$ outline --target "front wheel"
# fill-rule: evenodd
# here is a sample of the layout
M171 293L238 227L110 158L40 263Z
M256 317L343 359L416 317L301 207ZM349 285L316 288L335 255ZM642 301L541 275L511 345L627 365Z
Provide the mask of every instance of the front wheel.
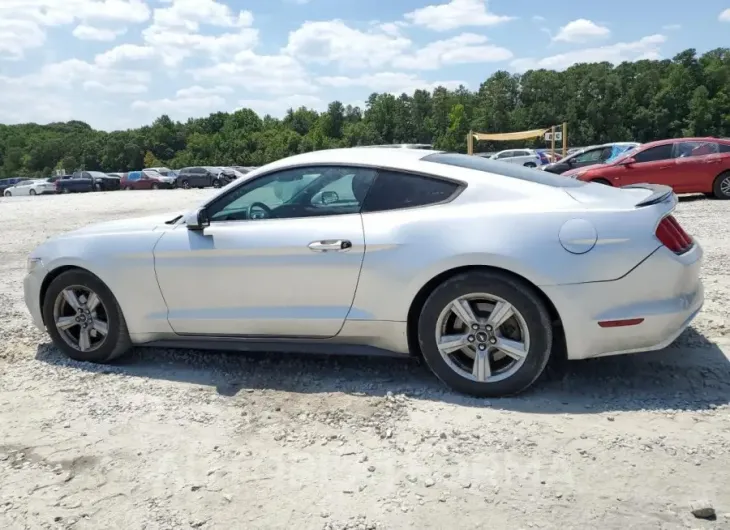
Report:
M534 168L536 168L537 167L535 163L531 162L528 162L524 164L525 167Z
M54 343L61 351L74 360L101 363L108 362L129 350L131 343L125 320L114 296L102 281L87 271L73 270L61 274L51 282L43 302L43 315L45 324Z
M30 196L34 196L36 195L36 191L32 189L28 191Z
M188 180L183 180L181 184L182 188L187 190L191 188L190 184Z
M155 190L159 190L160 188L159 184L155 183L153 184L152 185L152 189Z
M426 301L418 320L418 340L425 360L435 375L454 390L480 397L496 397L516 394L530 387L544 370L551 353L553 331L547 309L533 288L505 274L493 272L469 272L449 279L435 289Z
M222 186L222 184L220 180L216 179L217 180L213 180L212 185L215 188L221 188Z
M713 186L713 194L716 198L725 200L730 199L730 172L724 172L715 179Z
M4 194L5 197L11 197L12 195L12 193L8 191L7 190Z

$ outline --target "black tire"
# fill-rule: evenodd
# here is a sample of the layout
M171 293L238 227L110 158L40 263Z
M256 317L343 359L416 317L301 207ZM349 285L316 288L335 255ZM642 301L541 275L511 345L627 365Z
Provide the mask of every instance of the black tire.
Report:
M717 176L713 184L713 194L716 199L726 200L730 199L730 171L727 171ZM725 191L722 189L725 188Z
M12 197L12 193L8 191L7 190L4 194L5 197Z
M525 167L534 168L536 168L537 167L535 163L531 162L528 162L524 164Z
M94 191L100 192L103 191L102 185L100 183L96 183L95 185L94 183Z
M605 179L599 178L600 179L595 179L591 181L591 182L603 185L611 186L611 184L609 181Z
M32 189L28 191L30 196L34 196L37 195L36 191Z
M504 273L482 271L460 274L447 280L436 288L427 299L421 311L418 322L418 340L424 359L436 376L448 386L457 391L479 397L496 397L513 395L522 392L532 385L543 372L550 358L553 340L553 331L549 314L542 300L532 287ZM439 316L443 309L454 300L469 293L484 293L499 297L511 304L523 317L530 335L530 345L524 362L515 373L503 380L492 382L478 382L465 377L450 367L439 352L436 342L436 329Z
M62 193L66 194L70 193L70 190L67 188L63 188Z
M45 295L42 308L43 316L46 327L55 345L66 355L70 358L79 361L99 363L107 363L127 352L132 346L126 322L116 299L112 293L102 281L91 273L81 270L71 270L61 274L52 281ZM83 352L74 348L63 339L55 324L53 312L55 300L63 290L72 285L87 287L97 294L105 308L107 313L108 327L109 332L104 342L96 349L89 352Z
M151 188L154 190L158 190L160 189L160 185L155 183L153 183Z
M221 188L222 186L222 184L220 180L219 179L215 179L212 183L213 188Z
M188 180L184 180L181 182L181 186L182 188L187 190L191 188L190 184Z
M130 186L125 186L124 189L124 191L131 191L132 189L132 187Z

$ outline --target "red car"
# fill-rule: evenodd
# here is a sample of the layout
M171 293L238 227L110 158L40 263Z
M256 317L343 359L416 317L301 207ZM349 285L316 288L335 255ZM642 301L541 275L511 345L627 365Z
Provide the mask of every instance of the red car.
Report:
M704 193L722 199L730 199L730 139L704 138L683 138L681 139L665 140L644 144L625 153L607 164L593 165L568 171L562 174L573 178L615 186L642 183L664 184L672 187L676 193Z
M154 189L170 188L174 187L174 178L170 177L165 177L155 171L149 170L143 170L141 171L134 171L124 174L121 179L120 186L122 190L131 190Z

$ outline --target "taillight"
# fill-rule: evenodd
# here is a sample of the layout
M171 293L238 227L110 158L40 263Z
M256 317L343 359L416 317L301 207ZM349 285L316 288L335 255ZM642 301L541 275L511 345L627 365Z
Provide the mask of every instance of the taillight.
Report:
M693 246L693 240L683 229L672 215L668 215L662 219L657 227L655 234L659 241L670 250L676 254L682 254L688 251Z

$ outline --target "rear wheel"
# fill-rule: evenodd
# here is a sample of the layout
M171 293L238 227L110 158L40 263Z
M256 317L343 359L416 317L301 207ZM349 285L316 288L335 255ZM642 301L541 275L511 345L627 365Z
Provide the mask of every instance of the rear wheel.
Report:
M34 196L36 195L36 191L32 189L28 191L30 196Z
M212 186L215 188L221 188L222 186L222 184L220 180L219 179L215 179L214 181L213 179Z
M157 190L161 188L160 187L159 184L155 183L151 185L153 190Z
M128 191L132 190L132 187L130 186L125 186L123 189L126 191Z
M524 164L525 167L534 168L536 167L536 164L532 162L528 162Z
M9 197L13 196L11 195L13 194L9 191L5 191L7 192L4 192L4 196Z
M507 275L493 272L470 272L449 279L435 289L424 305L418 321L418 339L424 358L431 369L442 381L455 390L480 397L492 397L516 394L528 388L542 373L550 357L552 341L552 328L550 318L544 304L531 287Z
M188 180L183 180L181 184L182 188L187 190L191 188L190 184Z
M43 302L43 318L49 333L55 345L69 357L75 360L100 363L107 362L123 354L130 349L131 343L125 320L114 296L103 282L89 272L78 270L73 270L61 274L51 282Z
M724 172L717 177L714 182L713 187L713 194L716 198L725 200L730 199L730 172Z
M94 190L98 192L102 191L102 185L99 183L95 183L94 186Z

